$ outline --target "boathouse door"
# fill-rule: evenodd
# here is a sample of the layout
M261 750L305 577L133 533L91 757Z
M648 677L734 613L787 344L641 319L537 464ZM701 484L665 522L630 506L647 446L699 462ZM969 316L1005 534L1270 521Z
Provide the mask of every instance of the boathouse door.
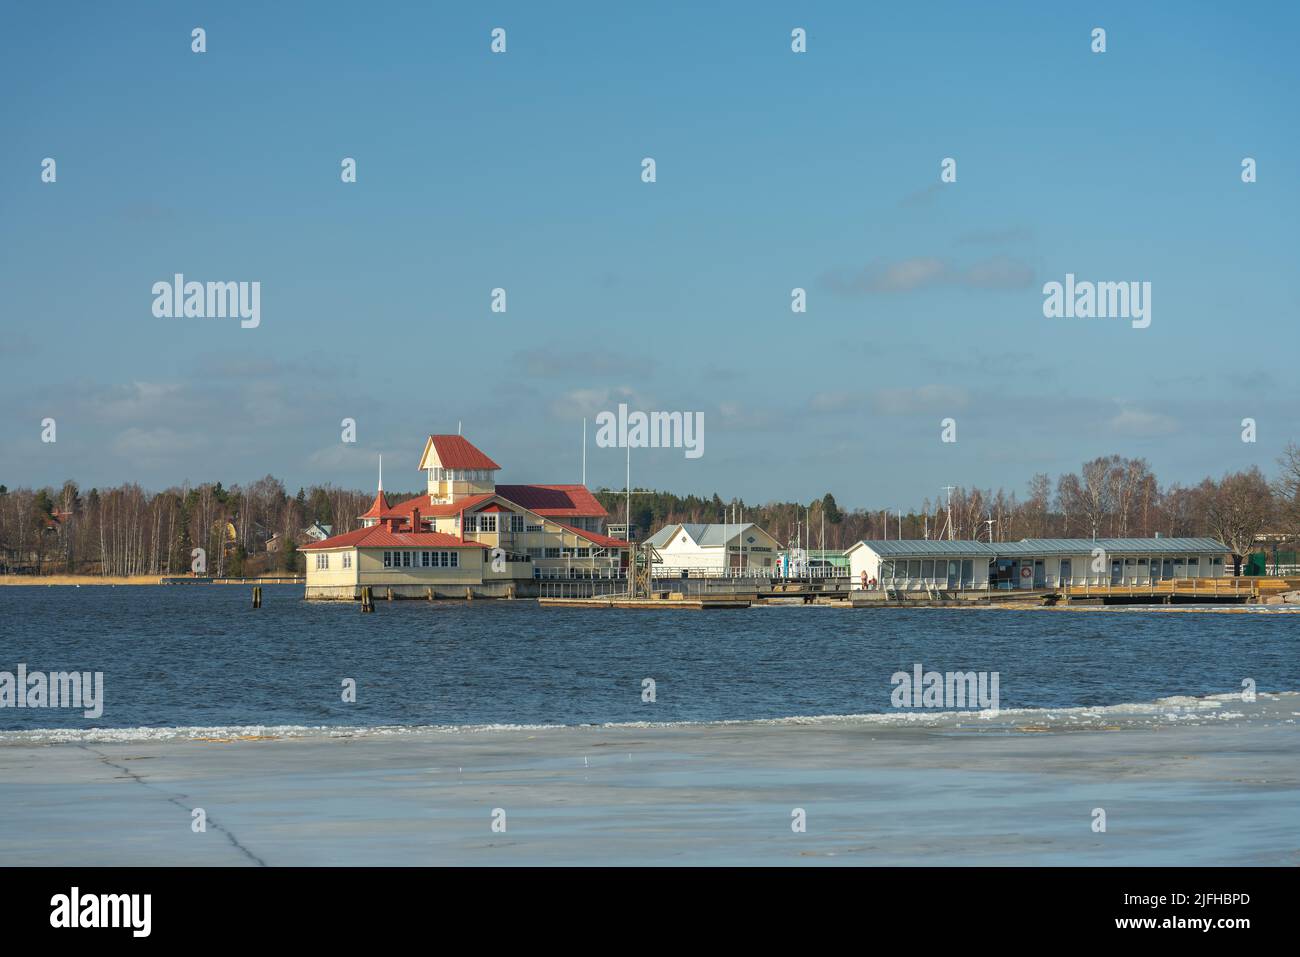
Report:
M1033 587L1038 589L1046 587L1045 562L1041 559L1035 559L1033 567Z
M960 579L960 571L961 563L956 560L950 560L947 564L947 585L948 589L953 590L957 589Z
M1058 586L1071 584L1072 575L1072 563L1070 559L1061 559L1058 577Z
M1122 560L1112 559L1111 564L1111 585L1118 585L1122 584L1123 572L1123 564Z

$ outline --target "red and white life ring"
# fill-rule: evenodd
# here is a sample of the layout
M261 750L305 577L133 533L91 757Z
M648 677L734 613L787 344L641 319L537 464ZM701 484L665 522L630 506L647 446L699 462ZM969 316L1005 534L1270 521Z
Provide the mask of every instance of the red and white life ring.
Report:
M1032 573L1032 568L1028 566L1023 566L1021 569L1021 578L1027 578L1031 577Z

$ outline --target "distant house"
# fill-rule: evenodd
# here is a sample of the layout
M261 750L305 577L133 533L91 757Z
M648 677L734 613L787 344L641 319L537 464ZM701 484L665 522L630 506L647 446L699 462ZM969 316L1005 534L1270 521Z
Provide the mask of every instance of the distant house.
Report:
M683 523L664 527L649 538L648 543L654 547L661 558L656 569L670 575L686 571L703 575L724 573L725 569L774 569L780 545L773 537L754 523Z
M296 535L294 540L296 545L301 546L325 540L331 536L333 526L316 522L302 530ZM283 548L284 536L277 532L266 541L266 550L270 553L278 552Z

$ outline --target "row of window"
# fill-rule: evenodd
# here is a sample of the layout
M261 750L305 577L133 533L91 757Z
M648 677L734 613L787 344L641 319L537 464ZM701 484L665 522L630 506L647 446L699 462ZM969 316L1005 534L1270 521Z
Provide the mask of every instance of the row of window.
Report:
M330 566L330 555L327 553L317 553L315 557L315 566L316 570L328 570ZM341 567L349 570L352 566L352 552L343 552L341 555Z
M456 481L479 482L491 481L491 470L464 470L437 468L429 469L430 477L435 481Z
M498 530L497 513L472 513L465 516L465 532L494 532ZM528 526L523 515L513 514L508 515L509 520L508 525L503 521L501 530L507 529L512 532L542 531L542 525Z
M951 577L958 575L958 560L900 560L882 561L880 575L881 579L902 578L927 579ZM1124 565L1133 569L1149 567L1154 575L1160 575L1163 561L1163 577L1197 577L1201 561L1198 556L1185 557L1165 558L1128 557L1123 559ZM960 577L963 582L968 582L974 565L970 560L960 561ZM990 563L991 572L994 567L1010 569L1013 559L1000 559ZM1222 557L1212 557L1208 560L1212 567L1221 567L1224 561ZM1032 559L1021 559L1019 564L1024 568ZM1070 559L1062 559L1067 568L1070 564ZM1090 562L1091 558L1085 558L1084 562Z
M445 567L459 567L459 551L430 551L394 550L384 552L384 567Z
M558 547L546 547L544 548L528 548L527 552L529 559L556 559L573 557L578 558L589 558L604 551L600 549L593 549L589 547L579 547L572 549L565 549Z

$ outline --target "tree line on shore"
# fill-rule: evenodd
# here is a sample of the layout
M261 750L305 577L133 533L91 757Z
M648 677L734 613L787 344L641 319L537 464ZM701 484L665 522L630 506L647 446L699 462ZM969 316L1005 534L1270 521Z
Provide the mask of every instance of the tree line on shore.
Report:
M739 499L634 489L630 496L630 519L640 538L677 522L754 522L785 544L841 551L860 539L929 538L980 539L1214 536L1238 556L1245 556L1261 533L1292 535L1300 526L1300 446L1292 443L1279 459L1277 474L1270 478L1254 467L1191 485L1160 485L1144 459L1109 455L1087 461L1077 473L1032 476L1021 496L1014 491L956 487L907 510L880 508L841 510L831 492L811 501L752 504ZM358 517L373 503L374 493L315 484L290 495L281 481L269 475L246 486L209 483L150 492L135 484L84 491L72 480L57 488L0 488L0 573L135 575L178 575L192 571L194 549L203 548L207 573L222 577L301 571L304 563L297 549L305 527L318 522L338 534L359 527ZM628 498L623 490L599 489L594 493L614 522L623 522ZM389 501L400 501L417 493L393 493Z
M236 577L276 571L300 572L304 564L297 548L305 528L315 522L331 526L335 534L359 527L358 516L370 508L375 494L316 484L290 495L281 481L269 475L248 485L225 487L221 482L187 485L152 493L133 483L85 492L73 481L65 481L61 488L10 489L0 484L0 573L135 575L182 575L195 568L194 549L203 548L203 562L207 574Z
M1013 491L959 487L926 498L919 509L873 508L842 510L831 493L807 503L750 503L737 499L634 490L630 497L630 521L642 538L669 523L754 522L785 545L842 551L860 540L940 538L1010 541L1031 538L1210 537L1220 540L1239 558L1249 553L1253 542L1262 534L1281 534L1293 539L1300 528L1300 446L1292 443L1279 459L1277 475L1269 479L1256 467L1202 480L1198 485L1160 484L1145 459L1108 455L1085 462L1079 471L1052 478L1042 472L1031 477L1022 496ZM594 493L615 522L623 522L628 509L625 491L602 489Z

